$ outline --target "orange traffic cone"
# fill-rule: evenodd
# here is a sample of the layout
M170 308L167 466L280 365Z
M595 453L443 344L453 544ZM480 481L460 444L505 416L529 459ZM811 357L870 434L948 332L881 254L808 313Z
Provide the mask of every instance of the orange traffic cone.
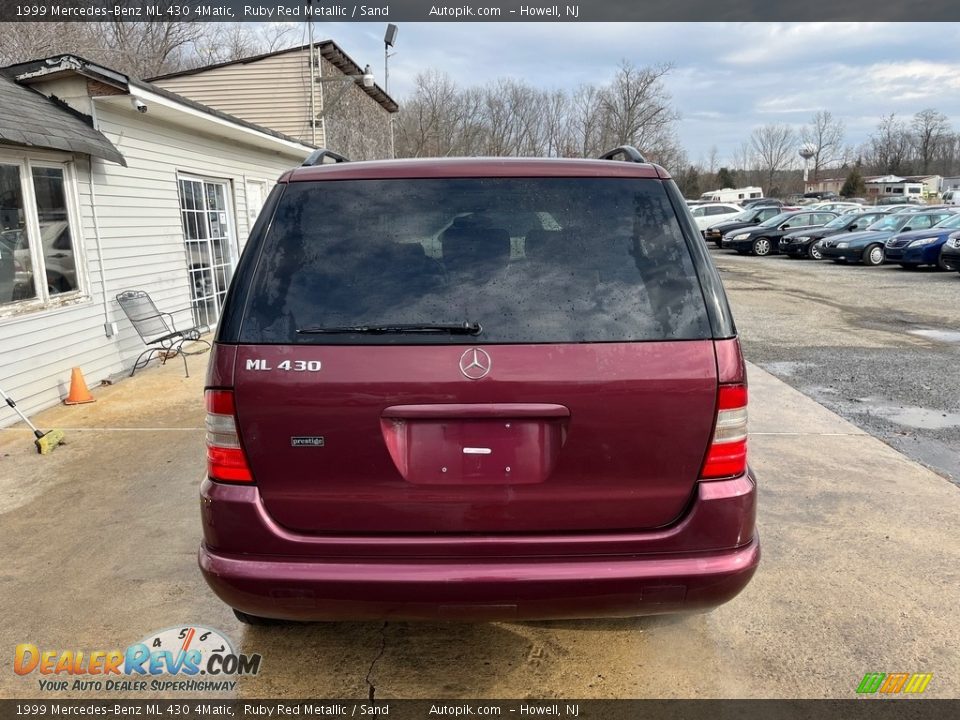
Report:
M89 391L80 368L74 367L72 371L70 391L63 404L70 405L92 403L95 399Z

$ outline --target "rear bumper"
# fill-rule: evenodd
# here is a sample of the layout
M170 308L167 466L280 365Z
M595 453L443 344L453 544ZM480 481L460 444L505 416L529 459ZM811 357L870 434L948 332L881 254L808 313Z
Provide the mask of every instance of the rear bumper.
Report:
M376 537L297 535L272 523L255 488L203 482L202 502L205 538L199 553L199 566L212 590L228 605L252 615L296 620L427 619L492 620L632 616L708 609L732 599L748 584L760 560L760 545L754 528L756 485L751 476L699 484L697 495L683 519L668 528L648 532L566 535Z
M733 598L746 586L755 571L761 553L757 537L744 547L718 553L684 557L547 559L524 559L478 562L367 562L363 563L256 559L218 554L203 546L200 551L200 566L212 590L228 605L257 616L304 620L333 619L367 620L391 618L410 620L450 619L471 620L549 619L640 615L709 609Z

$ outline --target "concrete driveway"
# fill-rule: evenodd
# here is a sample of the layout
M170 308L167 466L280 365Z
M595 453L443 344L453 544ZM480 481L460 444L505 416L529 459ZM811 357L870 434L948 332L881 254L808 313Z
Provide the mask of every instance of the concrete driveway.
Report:
M752 584L736 600L706 615L625 620L478 624L320 624L246 628L205 588L194 559L199 536L197 491L203 467L202 358L191 358L195 376L186 380L177 364L145 371L133 379L96 391L96 404L50 410L36 418L42 427L64 426L69 443L45 458L33 453L30 432L17 428L0 431L0 697L28 698L39 695L36 675L21 678L12 672L14 645L28 641L49 649L108 649L125 647L158 629L190 623L220 628L244 651L263 654L262 674L240 681L235 694L245 697L355 697L400 698L851 697L864 672L933 672L927 696L960 697L960 630L955 616L960 602L960 491L950 484L758 368L751 366L751 455L760 479L760 525L764 558ZM56 697L93 697L68 691Z

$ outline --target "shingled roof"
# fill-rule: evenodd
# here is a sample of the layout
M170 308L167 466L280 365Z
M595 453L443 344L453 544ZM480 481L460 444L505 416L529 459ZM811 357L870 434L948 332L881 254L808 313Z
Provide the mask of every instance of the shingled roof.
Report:
M79 113L29 88L22 86L0 74L0 145L9 144L58 150L89 155L126 166L124 158L114 145L102 134L85 121Z

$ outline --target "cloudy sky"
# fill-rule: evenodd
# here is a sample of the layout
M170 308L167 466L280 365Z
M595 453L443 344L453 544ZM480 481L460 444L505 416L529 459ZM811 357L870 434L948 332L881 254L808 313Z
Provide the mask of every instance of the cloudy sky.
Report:
M461 84L482 83L507 75L546 88L571 88L585 82L606 83L623 58L639 66L667 62L675 66L665 83L682 115L678 134L693 161L704 158L714 144L725 161L754 127L771 122L806 123L815 111L827 108L846 122L848 145L865 141L882 115L892 112L906 116L931 106L947 114L956 130L960 127L960 23L811 23L789 24L765 23L618 23L402 23L390 67L390 93L400 98L409 91L418 72L431 68L443 69ZM359 64L371 63L382 85L384 23L317 23L316 38L334 38Z

